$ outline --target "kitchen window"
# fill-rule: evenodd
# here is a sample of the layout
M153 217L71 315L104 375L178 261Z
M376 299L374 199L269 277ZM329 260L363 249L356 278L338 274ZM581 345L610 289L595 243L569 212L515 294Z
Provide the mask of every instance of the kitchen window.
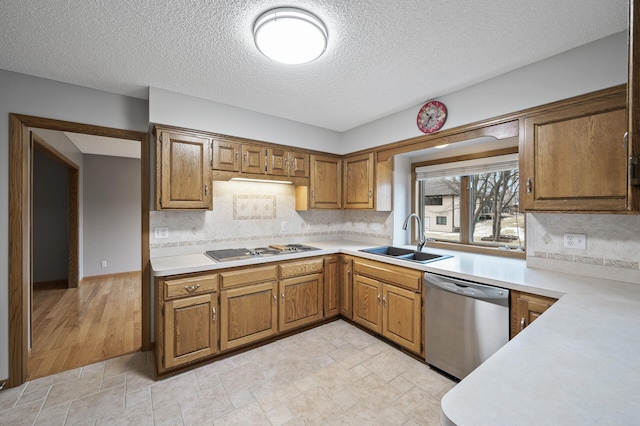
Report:
M525 240L525 225L524 214L519 212L519 170L517 153L504 155L492 156L467 160L447 159L415 166L418 200L416 204L424 225L424 232L429 244L450 243L481 248L496 248L523 251Z

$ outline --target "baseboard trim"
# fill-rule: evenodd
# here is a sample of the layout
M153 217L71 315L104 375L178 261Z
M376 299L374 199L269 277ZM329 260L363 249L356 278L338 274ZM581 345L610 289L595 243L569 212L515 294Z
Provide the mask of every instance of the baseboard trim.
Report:
M98 279L113 278L128 275L136 274L140 274L141 276L142 272L138 270L136 271L132 271L124 272L109 274L100 275L88 276L83 277L80 281L81 284L84 284L86 280L87 281L94 279Z

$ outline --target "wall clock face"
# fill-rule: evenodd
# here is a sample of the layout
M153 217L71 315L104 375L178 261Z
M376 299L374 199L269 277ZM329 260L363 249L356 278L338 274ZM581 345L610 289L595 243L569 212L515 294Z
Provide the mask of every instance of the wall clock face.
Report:
M417 127L424 133L433 133L440 129L445 123L447 116L447 111L446 107L442 102L436 101L430 101L423 105L418 114L417 119Z

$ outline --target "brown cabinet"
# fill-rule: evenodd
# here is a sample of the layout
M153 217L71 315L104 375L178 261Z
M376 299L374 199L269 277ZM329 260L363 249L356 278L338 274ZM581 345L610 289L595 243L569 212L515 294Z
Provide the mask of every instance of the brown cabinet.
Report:
M536 319L557 301L557 299L511 290L511 312L510 337L512 338L525 328Z
M324 267L324 314L325 318L340 315L340 307L339 298L341 273L340 275L341 262L340 260L341 256L336 255L325 258Z
M408 268L403 268L378 262L359 260L355 260L353 265L355 273L353 280L353 321L362 325L413 352L419 354L422 348L421 295L422 272Z
M217 274L162 278L157 280L157 301L158 321L159 325L156 329L156 351L158 371L160 372L200 360L213 355L219 352L218 325L219 316L218 297L218 278Z
M312 155L310 157L310 189L308 194L309 200L309 207L312 209L340 209L342 200L342 161L340 157L334 156Z
M240 172L240 163L241 143L220 139L222 138L213 138L213 144L212 153L213 159L212 164L212 168L216 170L235 172Z
M156 136L157 166L156 199L156 206L157 210L170 209L212 209L210 162L211 139L187 132L180 132L157 127L154 129Z
M626 135L627 128L626 91L621 87L578 98L575 102L569 101L540 113L525 117L522 126L520 153L520 186L522 206L525 211L570 211L615 212L628 211L631 207L628 162L631 151Z
M221 288L220 309L220 345L222 351L247 344L270 336L278 332L278 299L277 272L275 264L269 266L225 271L220 273Z
M375 188L374 173L374 152L370 153L345 157L343 161L344 176L343 185L343 208L348 209L374 209L374 192Z
M290 262L279 265L279 290L280 294L279 317L279 331L284 331L319 321L323 318L324 264L324 260L320 258L308 260Z
M341 255L339 258L339 294L338 298L340 314L346 318L353 319L353 259L347 256Z
M266 149L261 146L245 144L243 142L242 147L242 163L241 170L243 173L262 174L266 174Z
M301 152L294 151L290 151L280 148L267 148L267 174L275 176L309 177L309 155Z

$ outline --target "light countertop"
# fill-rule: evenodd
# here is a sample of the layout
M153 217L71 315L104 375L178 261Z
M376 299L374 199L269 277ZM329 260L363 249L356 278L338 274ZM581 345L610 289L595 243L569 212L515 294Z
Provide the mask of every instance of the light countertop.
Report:
M165 276L337 253L349 254L449 276L552 297L561 298L549 310L464 379L441 400L443 423L463 425L592 424L637 424L640 411L640 291L640 285L529 268L524 260L425 248L428 252L453 254L453 257L426 264L388 258L358 251L371 245L351 241L307 242L320 250L273 257L216 263L203 254L153 258L151 262L154 276Z

